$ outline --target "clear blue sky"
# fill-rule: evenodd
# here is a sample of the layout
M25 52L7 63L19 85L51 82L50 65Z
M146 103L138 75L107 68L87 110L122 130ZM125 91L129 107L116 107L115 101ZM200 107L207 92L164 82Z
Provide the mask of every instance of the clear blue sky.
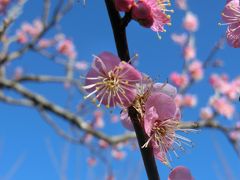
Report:
M36 111L31 109L7 105L0 103L0 177L8 171L17 159L21 161L20 166L12 179L17 180L43 180L41 179L52 180L59 179L58 171L54 164L53 157L49 151L49 142L54 150L58 159L66 147L70 149L67 173L69 179L94 179L105 176L105 167L101 165L89 170L85 165L86 157L89 153L86 149L76 145L66 145L66 141L54 133L52 129L41 119ZM149 29L145 29L141 27L135 22L131 22L127 30L131 55L135 53L139 53L139 69L155 78L159 78L164 81L173 70L181 71L182 63L180 48L171 41L170 34L174 32L181 33L183 30L181 25L182 21L183 13L177 10L172 16L172 26L167 28L167 33L162 34L162 40L158 40L157 35ZM110 51L116 53L115 46L111 29L105 6L103 1L88 0L86 8L76 2L72 11L63 19L60 30L73 40L77 47L79 59L83 59L89 62L92 60L92 54L97 54L103 51ZM219 175L223 177L218 179L226 179L223 168L226 166L236 179L240 179L240 161L225 137L217 131L209 130L202 130L199 134L187 135L194 141L196 145L189 153L174 161L173 166L184 165L191 169L192 173L197 180L217 180ZM200 22L200 28L196 35L196 40L198 56L199 60L204 60L215 43L227 27L220 27L217 25L220 20L220 14L226 0L217 1L211 0L200 1L192 0L189 2L191 10L198 15ZM64 73L62 68L54 66L46 60L34 53L30 53L11 65L12 67L19 66L23 66L28 73L56 74L60 75ZM140 179L146 179L145 173L141 165L141 158L138 150L130 151L125 160L118 162L113 162L114 172L118 179L128 179L128 175L139 170L140 172ZM230 48L226 45L225 49L220 51L217 56L224 60L224 68L207 70L206 76L214 71L218 73L228 72L231 77L236 77L239 73L239 57L240 50ZM196 109L186 110L183 114L184 119L191 120L197 119L198 115L198 108L207 104L207 99L213 92L208 83L207 78L190 90L193 93L198 93L199 97L199 103ZM52 101L56 102L64 106L67 96L62 86L58 85L44 86L46 85L28 85L28 88L45 95ZM19 19L20 22L24 21L30 21L40 16L40 10L42 7L41 1L29 1L24 8L24 12ZM110 133L118 133L126 131L119 124L107 125L106 131ZM158 167L161 178L165 180L170 170L158 162ZM61 119L55 118L62 126L66 126ZM74 97L74 102L78 102L80 97ZM106 125L111 123L106 117ZM217 152L215 146L222 147ZM217 141L213 145L213 139ZM91 119L90 115L85 118ZM228 122L225 124L230 124L233 122ZM221 161L218 156L222 157Z

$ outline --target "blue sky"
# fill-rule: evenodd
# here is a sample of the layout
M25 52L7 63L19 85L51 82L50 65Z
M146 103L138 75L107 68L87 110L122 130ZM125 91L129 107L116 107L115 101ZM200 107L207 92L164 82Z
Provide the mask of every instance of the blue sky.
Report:
M17 159L20 165L12 179L17 180L26 180L59 179L58 167L56 167L54 157L51 152L53 150L58 162L64 149L68 153L69 159L67 171L68 179L97 179L105 176L105 168L101 163L92 169L86 167L86 157L89 156L89 151L79 145L73 145L68 143L56 134L40 117L37 111L27 108L10 106L0 102L0 177L7 173ZM127 30L130 52L133 57L134 52L139 54L139 63L138 67L141 71L161 80L166 80L172 71L181 71L183 61L181 57L181 49L171 41L170 35L174 32L179 33L183 31L181 23L182 23L183 12L177 10L172 16L172 26L167 28L167 32L162 35L162 40L158 39L156 34L150 30L141 27L135 22L131 22ZM75 3L73 9L63 20L57 31L63 31L67 36L73 40L76 45L79 59L91 62L92 58L92 54L97 54L103 51L109 51L116 54L115 46L112 32L104 3L104 1L99 1L89 0L84 8L81 3ZM240 179L240 162L232 147L228 142L224 135L214 130L203 130L199 133L186 135L195 142L196 146L187 153L174 161L173 166L184 165L190 169L197 180L210 180L225 179L223 167L227 166L236 179ZM198 58L203 61L207 56L214 44L224 32L227 27L217 26L220 19L220 14L226 0L216 1L212 0L206 1L201 1L193 0L189 2L190 9L199 16L200 26L199 30L196 34L196 41ZM11 65L12 70L15 66L23 66L27 73L63 75L64 71L62 67L56 66L40 56L33 53L29 53ZM130 175L139 171L139 175L136 179L146 179L139 151L134 151L128 150L129 153L125 159L119 162L111 161L117 179L129 179ZM212 72L221 73L226 72L233 78L239 75L239 49L235 49L225 46L225 48L218 53L216 57L224 60L224 67L220 69L215 69L211 68L206 71L206 77ZM185 120L195 120L198 116L198 108L207 104L208 98L213 92L206 78L189 90L192 93L197 93L199 97L199 105L194 109L188 109L182 113ZM66 92L62 85L27 85L27 87L36 92L43 94L50 100L64 106L67 97ZM42 5L41 1L28 1L24 9L24 12L17 22L30 21L40 16ZM105 131L109 133L120 133L125 131L120 124L111 124L108 118L109 112L106 112L106 126ZM158 162L158 168L162 179L166 179L169 169ZM62 127L67 127L60 118L54 118ZM74 96L73 103L80 102L80 97ZM232 124L233 122L221 119L226 124ZM91 120L91 115L84 117ZM15 25L11 32L15 32ZM47 36L49 36L54 32L50 32ZM119 109L113 112L118 113Z

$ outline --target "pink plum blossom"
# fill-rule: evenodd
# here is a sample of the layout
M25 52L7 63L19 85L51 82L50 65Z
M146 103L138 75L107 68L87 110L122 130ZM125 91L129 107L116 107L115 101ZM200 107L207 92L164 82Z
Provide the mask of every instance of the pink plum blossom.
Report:
M119 150L113 149L112 151L112 155L115 159L120 160L124 159L126 155L124 152Z
M75 63L75 68L78 70L86 70L88 67L88 63L84 61L79 61Z
M202 120L210 120L213 116L213 112L211 108L209 107L206 107L202 108L200 112L200 116Z
M41 48L47 48L53 45L54 43L54 41L49 39L40 39L38 43L38 46Z
M65 39L61 41L60 40L57 46L57 51L62 54L68 57L73 59L76 58L76 53L74 45L72 41L68 39Z
M98 110L94 112L94 126L98 128L103 128L104 127L103 112L99 110Z
M215 111L229 119L231 119L232 118L235 111L235 109L233 105L224 97L219 97L215 96L211 98L210 101L211 106L215 109Z
M135 11L134 8L135 8L137 12L135 13L134 14L134 19L138 20L145 22L142 20L147 20L149 27L151 27L152 30L156 32L165 32L164 26L167 25L171 25L170 19L170 15L167 15L166 12L173 12L173 10L169 10L168 11L167 6L170 6L170 0L139 0L133 8L133 11ZM144 12L144 18L141 18L143 14L143 13L140 12ZM153 21L152 22L152 23L149 22Z
M134 67L129 64L124 62L120 62L120 59L116 56L108 52L102 52L99 56L95 56L92 66L87 74L84 88L90 93L84 98L88 98L94 95L99 102L98 107L102 104L106 105L106 107L113 107L119 105L123 107L127 107L131 105L135 99L137 95L136 85L141 79L141 73L137 71Z
M198 23L198 19L196 15L191 12L187 12L183 21L183 27L188 31L193 32L197 31L199 25Z
M183 137L176 134L175 131L178 130L178 126L180 119L180 110L178 109L173 97L161 92L151 94L148 98L145 104L144 127L145 131L149 137L149 140L142 147L147 147L150 142L151 142L155 156L158 159L166 165L170 167L170 163L166 155L169 150L173 150L175 155L177 156L176 149L182 149L178 145L180 143L174 143L176 139L179 142L183 141L187 141L184 143L192 143L189 139Z
M240 22L239 18L240 14L240 7L239 0L230 0L232 1L227 1L227 3L222 13L222 19L228 27L226 33L227 42L233 47L235 48L239 48L240 46Z
M178 74L177 72L173 72L170 76L170 78L174 85L176 85L178 87L183 88L187 86L189 81L189 79L187 75L185 74Z
M187 4L186 0L177 0L175 1L177 6L178 6L179 9L183 10L187 10Z
M190 170L183 166L179 166L175 168L170 172L168 179L169 180L194 180L194 179L190 171Z
M104 140L100 139L98 143L100 147L104 149L108 147L110 145Z
M147 28L149 28L153 25L154 19L153 19L150 6L145 2L143 1L139 1L133 5L132 12L132 18L137 21L143 26Z
M203 70L202 63L200 61L196 60L194 61L188 66L188 70L191 76L194 80L201 80L203 77Z
M179 34L175 34L174 32L171 36L171 37L173 41L181 46L182 46L186 43L187 39L187 35L185 33Z
M190 43L191 44L189 44L183 48L183 56L186 61L189 61L195 58L196 56L196 50L194 46Z
M192 107L196 106L197 102L197 97L193 95L189 94L187 94L183 96L183 100L182 104L185 106Z

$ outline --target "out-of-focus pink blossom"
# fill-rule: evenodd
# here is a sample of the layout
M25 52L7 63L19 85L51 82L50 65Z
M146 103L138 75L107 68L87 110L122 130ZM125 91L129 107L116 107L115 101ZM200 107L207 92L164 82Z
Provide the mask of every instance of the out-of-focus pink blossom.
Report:
M168 179L169 180L194 180L194 179L189 169L183 166L179 166L175 168L170 172Z
M181 46L182 46L186 43L187 39L187 35L185 33L179 34L173 33L171 36L171 37L173 41Z
M120 11L129 12L131 9L134 3L134 0L115 0L114 3L115 1L115 6L118 11Z
M230 45L235 48L239 48L240 46L240 23L239 19L240 13L240 7L239 0L230 0L232 1L227 1L227 3L222 13L222 18L223 20L228 26L226 33L227 40Z
M197 97L193 95L189 94L187 94L183 96L183 100L182 104L185 106L192 107L196 106L197 102Z
M183 10L187 10L187 4L186 0L177 0L175 1L177 6L178 6L179 9Z
M104 140L100 139L98 143L100 147L105 149L105 148L109 147L109 144Z
M124 109L121 113L120 118L121 122L125 128L131 131L134 131L134 128L130 118L128 114L127 109Z
M194 46L190 44L187 45L187 46L183 48L183 56L186 61L189 61L195 58L196 56L196 50Z
M211 108L209 107L204 107L206 108L202 108L200 112L200 115L201 119L206 120L210 120L213 116L213 112Z
M228 82L228 78L224 75L220 76L216 74L212 74L210 78L210 83L217 92L222 94L226 96L230 99L233 100L237 99L240 93L240 82L238 78L230 82Z
M37 19L35 20L34 20L32 24L31 24L27 22L26 22L22 24L20 29L18 30L17 31L17 38L19 39L17 39L19 43L25 43L31 39L37 38L43 30L43 25L41 21Z
M28 38L26 34L23 32L18 30L17 33L17 41L22 44L27 43L28 42Z
M23 68L21 67L16 67L14 71L14 79L15 79L17 80L21 78L24 72Z
M189 81L189 79L187 75L185 74L178 74L177 72L173 72L170 76L170 78L174 85L176 85L178 87L183 88L187 86Z
M86 143L90 143L92 141L93 137L91 134L86 134L84 137L84 142Z
M96 159L92 157L89 157L87 160L88 165L91 167L95 166L96 164Z
M111 122L116 123L119 121L119 116L117 115L112 115L111 118Z
M126 155L125 152L119 150L113 149L112 151L112 155L115 159L120 160L124 159Z
M215 96L210 99L210 104L215 110L215 111L229 119L231 119L232 118L235 111L235 109L233 105L224 97L219 97Z
M86 70L88 67L88 63L84 61L79 61L75 63L75 68L79 70Z
M191 76L194 80L201 80L203 77L203 70L202 63L200 61L196 60L194 61L188 66L188 70Z
M100 110L98 110L94 112L94 126L98 128L103 128L104 127L103 112Z
M94 63L93 61L92 67L89 71L86 77L85 85L83 88L87 90L89 93L85 98L95 95L99 102L98 107L102 104L106 105L106 107L113 107L119 105L123 107L127 107L131 105L135 99L137 95L136 85L141 79L141 73L137 71L134 67L129 64L124 62L120 62L120 59L116 56L108 52L102 52L99 56L95 56Z
M47 39L40 39L38 43L38 46L41 48L47 48L53 45L54 44L53 40Z
M68 57L73 59L76 58L77 53L76 53L74 45L72 41L68 39L63 39L65 40L60 41L58 44L57 48L58 52Z
M236 141L240 141L240 130L234 130L230 132L229 135L232 140Z
M197 16L195 15L191 12L187 12L184 18L183 23L183 27L188 31L193 32L197 31L199 25Z

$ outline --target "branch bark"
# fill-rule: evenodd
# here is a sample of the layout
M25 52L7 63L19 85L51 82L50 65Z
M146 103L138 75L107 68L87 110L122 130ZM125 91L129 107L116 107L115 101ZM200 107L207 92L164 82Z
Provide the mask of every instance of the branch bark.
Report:
M128 107L128 112L134 127L138 142L142 157L147 175L149 180L155 180L160 179L157 168L153 152L152 147L142 148L142 147L146 141L147 141L148 137L145 133L140 123L138 113L135 109L134 107ZM118 55L122 61L124 61L128 62L130 59L127 40L126 33L126 23L123 23L123 20L118 12L115 8L114 1L112 0L105 0L106 8L107 6L108 13L111 23L114 36L115 40L116 47L118 52Z

